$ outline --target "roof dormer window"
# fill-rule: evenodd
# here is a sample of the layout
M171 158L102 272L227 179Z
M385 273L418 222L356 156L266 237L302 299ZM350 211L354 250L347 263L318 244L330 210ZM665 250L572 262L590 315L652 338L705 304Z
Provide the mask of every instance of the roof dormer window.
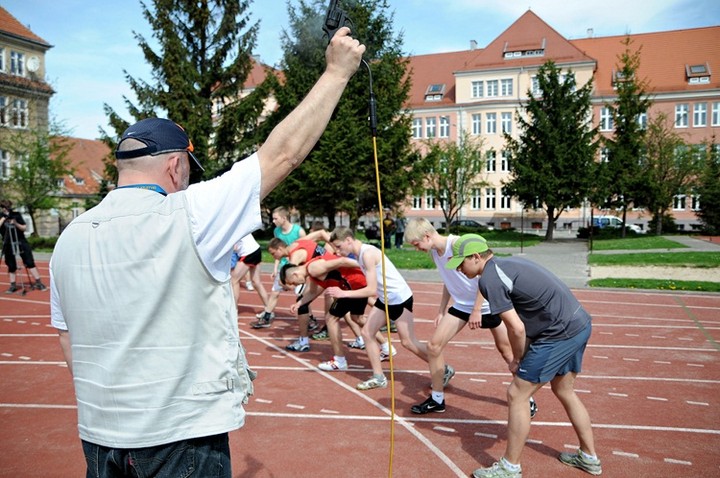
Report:
M441 101L444 95L445 89L445 84L430 84L427 89L425 95L425 101Z
M707 62L700 64L685 64L686 77L689 85L705 84L709 84L711 75L709 64Z
M507 60L531 57L540 57L544 56L546 44L546 39L542 37L542 40L538 43L512 45L511 43L506 42L503 49L503 58Z

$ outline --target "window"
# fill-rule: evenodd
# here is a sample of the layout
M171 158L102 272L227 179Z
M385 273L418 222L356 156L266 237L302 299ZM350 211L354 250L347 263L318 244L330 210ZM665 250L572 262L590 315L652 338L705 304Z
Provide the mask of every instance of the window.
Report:
M5 53L4 48L0 47L0 72L4 72L5 70Z
M481 119L482 115L480 114L472 114L471 120L472 128L472 135L480 135L482 131L481 128ZM717 104L720 105L720 103Z
M426 138L435 138L436 136L436 118L432 117L428 117L430 118L426 118Z
M498 80L488 80L487 83L487 88L486 97L497 97L498 95Z
M472 81L471 85L472 91L472 98L482 98L483 96L483 81Z
M445 188L441 191L440 200L439 198L440 206L443 210L447 207L448 203L448 192Z
M502 150L501 152L501 156L500 171L503 172L509 172L510 170L510 152L507 150Z
M600 131L612 131L614 126L613 121L613 116L612 111L610 107L605 106L601 109L600 116Z
M24 76L25 68L25 55L22 53L14 51L11 51L10 58L10 73L14 75L20 76Z
M675 107L675 128L684 128L688 126L688 104L677 104Z
M497 131L497 117L496 113L486 113L486 133L489 134L495 134Z
M600 162L603 163L608 163L610 159L610 152L609 148L606 147L602 147L600 151Z
M422 208L422 197L418 195L414 195L413 197L412 204L412 209L413 209L417 210Z
M501 91L500 92L501 96L512 96L513 94L513 79L503 79L501 80L500 81L500 87Z
M10 177L10 155L8 151L2 150L0 148L0 179L5 179Z
M508 195L504 187L502 190L502 194L500 200L500 208L503 209L511 209L511 196Z
M496 152L492 149L486 152L486 171L489 172L495 172L496 170Z
M510 112L504 112L502 113L501 114L501 128L503 133L506 133L511 134L512 132L512 113Z
M539 80L537 76L533 76L531 79L531 94L535 97L537 97L542 96L542 91L540 87Z
M221 115L224 107L224 102L222 98L216 98L213 102L214 115L219 116Z
M700 196L696 194L692 194L694 195L691 195L691 209L694 211L698 211L701 209L700 200Z
M473 188L471 192L471 209L475 210L479 210L481 207L481 190L477 188Z
M695 103L693 110L693 127L703 127L707 126L707 103Z
M435 209L435 199L434 194L432 190L426 190L425 195L425 209Z
M442 138L448 138L450 133L450 120L449 116L441 116L440 119L439 137Z
M427 89L425 95L425 101L439 101L443 99L445 88L445 84L430 84Z
M14 99L13 102L11 114L11 126L15 128L28 128L28 118L29 114L28 107L28 101L24 99Z
M686 77L689 85L701 85L710 83L711 75L710 69L708 63L699 64L686 65Z
M8 124L8 117L7 110L8 102L8 98L3 96L0 96L0 126L7 126Z
M720 102L714 102L712 106L712 117L711 122L712 120L712 126L720 126Z
M496 192L494 188L485 188L485 209L492 210L496 209Z
M422 138L422 118L415 118L413 119L412 128L412 136L414 139L418 139Z
M676 211L685 210L686 204L686 195L684 194L679 194L674 196L673 201L673 210L678 210Z
M638 126L639 124L640 128L644 130L647 129L648 119L647 113L640 113L637 118Z

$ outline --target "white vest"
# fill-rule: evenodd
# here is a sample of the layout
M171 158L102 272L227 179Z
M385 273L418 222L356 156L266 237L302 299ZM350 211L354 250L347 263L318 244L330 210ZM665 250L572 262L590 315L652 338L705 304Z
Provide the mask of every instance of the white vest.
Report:
M242 406L253 391L246 368L245 352L239 340L236 306L229 281L219 282L212 277L199 258L191 232L185 195L180 192L166 196L144 189L120 189L112 192L97 206L74 220L60 236L52 260L53 275L71 340L74 380L77 399L80 437L92 443L115 448L134 448L152 446L231 431L244 425L245 412Z

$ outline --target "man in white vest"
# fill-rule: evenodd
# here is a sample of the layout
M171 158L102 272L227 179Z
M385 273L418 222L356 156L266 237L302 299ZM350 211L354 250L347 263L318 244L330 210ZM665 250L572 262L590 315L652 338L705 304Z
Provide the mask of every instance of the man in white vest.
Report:
M262 225L260 204L263 198L300 164L322 134L348 82L358 68L365 46L350 37L346 27L336 33L326 51L327 68L304 100L274 129L260 149L220 177L189 186L190 169L201 169L188 136L181 127L168 119L148 118L129 127L121 137L116 152L119 185L100 204L74 220L59 238L51 262L51 319L59 334L61 347L73 377L78 406L79 433L87 461L89 477L130 476L231 476L228 433L243 426L245 417L243 406L253 389L237 327L237 312L230 282L231 246Z

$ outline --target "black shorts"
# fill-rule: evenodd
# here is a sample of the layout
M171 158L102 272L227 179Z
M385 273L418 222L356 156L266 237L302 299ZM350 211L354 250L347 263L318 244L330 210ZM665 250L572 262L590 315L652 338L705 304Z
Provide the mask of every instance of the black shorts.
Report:
M393 305L388 305L388 312L390 320L397 320L403 313L406 308L409 312L413 312L413 297L411 296L410 298L401 304ZM375 302L374 307L379 309L385 312L385 305L379 298Z
M27 270L36 267L31 248L28 242L24 241L18 241L18 252ZM16 257L12 248L9 240L3 244L3 254L9 273L15 273L17 270L17 264Z
M262 251L260 247L253 252L241 258L241 261L245 264L252 267L257 265L261 263L262 257Z
M487 314L483 314L481 321L481 328L486 329L493 329L499 326L502 321L499 315ZM465 322L469 321L470 314L459 310L451 306L448 310L449 314L462 320Z
M367 298L341 298L334 300L329 310L329 314L335 317L342 318L348 313L352 315L361 315L364 313L367 302Z

